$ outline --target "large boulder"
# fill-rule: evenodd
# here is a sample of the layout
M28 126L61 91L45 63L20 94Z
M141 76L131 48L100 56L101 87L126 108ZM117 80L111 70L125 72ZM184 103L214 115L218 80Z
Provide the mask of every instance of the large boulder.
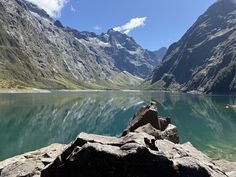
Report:
M83 147L79 147L75 149L67 159L61 165L53 167L49 167L42 171L42 177L74 177L78 176L85 177L111 177L109 176L118 177L124 176L156 177L157 173L164 177L166 176L171 177L174 172L172 167L173 165L171 161L161 154L157 154L153 153L143 146L137 143L128 143L120 147L97 143L86 143Z
M167 140L158 140L153 136L144 132L131 132L124 136L119 138L82 133L77 138L61 155L57 157L55 161L46 167L41 173L41 177L64 177L62 176L73 177L77 176L86 177L94 176L99 177L107 177L111 176L118 177L122 176L153 177L189 177L187 176L196 177L226 177L227 175L219 168L212 163L210 158L194 148L190 143L187 143L182 145L173 143Z
M123 136L127 134L129 132L133 132L138 128L149 123L150 124L156 129L160 130L160 125L158 117L158 113L157 109L156 104L155 102L151 102L151 104L141 108L136 114L135 113L132 120L129 124L127 128L127 129L124 130L123 135Z
M135 114L134 114L133 118L126 129L124 131L122 135L124 136L128 134L130 132L144 132L153 136L157 139L166 139L174 143L179 143L179 136L178 132L177 127L171 124L171 122L170 118L168 118L160 117L157 108L156 102L152 101L149 105L143 107Z
M170 126L171 122L170 118L166 118L160 117L157 109L156 102L152 101L149 105L143 107L135 114L134 114L133 118L126 129L124 131L122 135L124 136L130 132L139 131L137 132L143 131L149 133L152 131L158 138L158 136L163 139L163 137L175 143L179 143L179 138L177 129L174 125ZM164 134L163 132L164 130L165 132ZM161 137L162 132L163 134Z
M220 177L227 176L223 170L221 169L212 162L212 159L207 156L201 152L194 148L190 142L188 142L184 144L175 144L167 140L156 140L155 144L159 151L165 154L166 157L173 162L175 170L176 169L178 169L178 172L181 177L186 177L190 176L193 177L197 176L208 177L210 176L215 177Z

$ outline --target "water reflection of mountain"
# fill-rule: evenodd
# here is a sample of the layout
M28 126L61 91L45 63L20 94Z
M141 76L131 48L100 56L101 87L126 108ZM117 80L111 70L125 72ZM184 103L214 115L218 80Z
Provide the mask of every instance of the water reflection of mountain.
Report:
M56 142L63 143L67 143L74 139L81 131L92 133L111 135L120 135L122 131L127 125L130 119L143 103L147 103L152 99L157 100L159 111L161 115L170 117L174 123L179 127L181 142L190 141L201 150L215 157L219 156L223 156L229 159L236 159L235 146L236 148L236 112L232 109L226 109L225 105L229 103L231 104L236 102L236 97L230 96L212 96L181 94L175 94L156 92L148 92L142 93L108 92L92 93L64 93L42 94L27 94L5 95L0 95L0 159L15 155L23 152L36 149Z
M57 94L49 94L15 95L1 96L0 107L0 139L1 143L0 152L0 159L5 157L3 154L16 154L42 147L54 142L68 143L76 137L78 133L83 131L88 132L102 134L117 135L121 134L122 130L127 126L127 123L139 106L135 104L141 101L139 97L130 97L126 99L120 95L108 94L97 94L93 93L79 94L63 94L59 93Z

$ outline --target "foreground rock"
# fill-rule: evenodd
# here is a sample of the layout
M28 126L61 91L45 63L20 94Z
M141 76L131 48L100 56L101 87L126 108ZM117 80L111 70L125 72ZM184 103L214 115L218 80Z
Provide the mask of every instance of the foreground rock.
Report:
M236 177L236 162L231 162L224 160L215 160L214 162L217 166L221 167L221 168L225 173L226 171L226 174L230 177Z
M169 118L163 118L159 117L157 109L156 104L155 102L151 102L150 105L141 108L134 116L132 120L128 126L127 129L124 130L123 135L124 137L127 133L132 132L144 132L153 136L157 139L166 139L170 141L175 143L179 143L179 137L177 129L177 127L171 124L171 122Z
M178 132L175 126L170 123L170 119L159 118L156 106L153 102L152 104L142 108L135 116L121 137L113 137L82 133L68 146L60 145L53 145L41 150L29 153L1 162L0 163L0 170L1 177L38 176L45 177L124 177L213 177L235 177L234 164L228 162L228 164L219 161L215 162L204 154L193 147L190 143L180 144L176 144L179 140ZM224 167L221 170L216 164Z
M17 177L30 176L39 177L42 169L47 165L51 163L57 156L61 154L65 147L65 145L59 144L53 144L49 146L38 150L26 153L25 154L10 158L4 161L0 162L0 176L3 177Z
M82 133L77 138L56 160L42 171L42 177L61 177L65 176L72 177L76 176L89 177L107 177L112 176L117 177L123 176L154 177L158 176L165 177L183 177L187 176L200 177L222 177L227 176L223 171L212 163L210 158L194 148L190 143L182 144L175 144L167 140L156 140L156 138L146 133L134 133L132 132L121 138L116 138Z
M159 176L164 177L211 177L222 177L227 176L223 171L212 163L210 158L197 150L189 143L180 145L175 143L179 142L178 133L176 127L170 124L170 119L158 118L158 113L155 103L151 103L151 104L140 109L138 113L134 115L133 119L126 130L124 132L122 137L112 137L81 133L76 139L60 156L56 158L54 162L47 166L42 172L41 177L73 177L77 176L86 177L111 177L109 176L118 177L155 177Z

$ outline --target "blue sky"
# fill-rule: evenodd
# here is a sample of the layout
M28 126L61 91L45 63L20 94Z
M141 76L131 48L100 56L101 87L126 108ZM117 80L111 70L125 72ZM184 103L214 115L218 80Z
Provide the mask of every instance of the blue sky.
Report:
M99 34L106 31L111 28L120 27L115 29L121 29L122 25L126 24L132 19L137 19L130 22L133 24L128 24L132 28L129 30L123 30L123 32L128 32L128 35L133 37L141 46L147 49L155 50L161 47L167 47L174 42L178 41L181 37L200 15L206 11L209 6L213 4L216 0L28 0L34 2L46 10L53 16L61 21L63 25L78 29L80 31L91 31Z

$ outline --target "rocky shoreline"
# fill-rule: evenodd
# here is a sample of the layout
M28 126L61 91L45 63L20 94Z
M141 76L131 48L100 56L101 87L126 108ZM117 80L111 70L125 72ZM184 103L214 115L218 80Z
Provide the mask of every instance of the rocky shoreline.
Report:
M38 177L73 177L77 176L86 177L108 177L112 176L117 177L187 177L236 177L236 163L223 160L213 160L195 148L189 143L179 144L179 135L176 127L172 125L169 118L161 118L158 113L155 102L153 102L149 105L141 108L134 116L127 128L123 133L121 137L111 137L92 134L80 133L76 139L68 145L54 144L44 148L5 160L0 163L0 177L23 177L27 176Z

